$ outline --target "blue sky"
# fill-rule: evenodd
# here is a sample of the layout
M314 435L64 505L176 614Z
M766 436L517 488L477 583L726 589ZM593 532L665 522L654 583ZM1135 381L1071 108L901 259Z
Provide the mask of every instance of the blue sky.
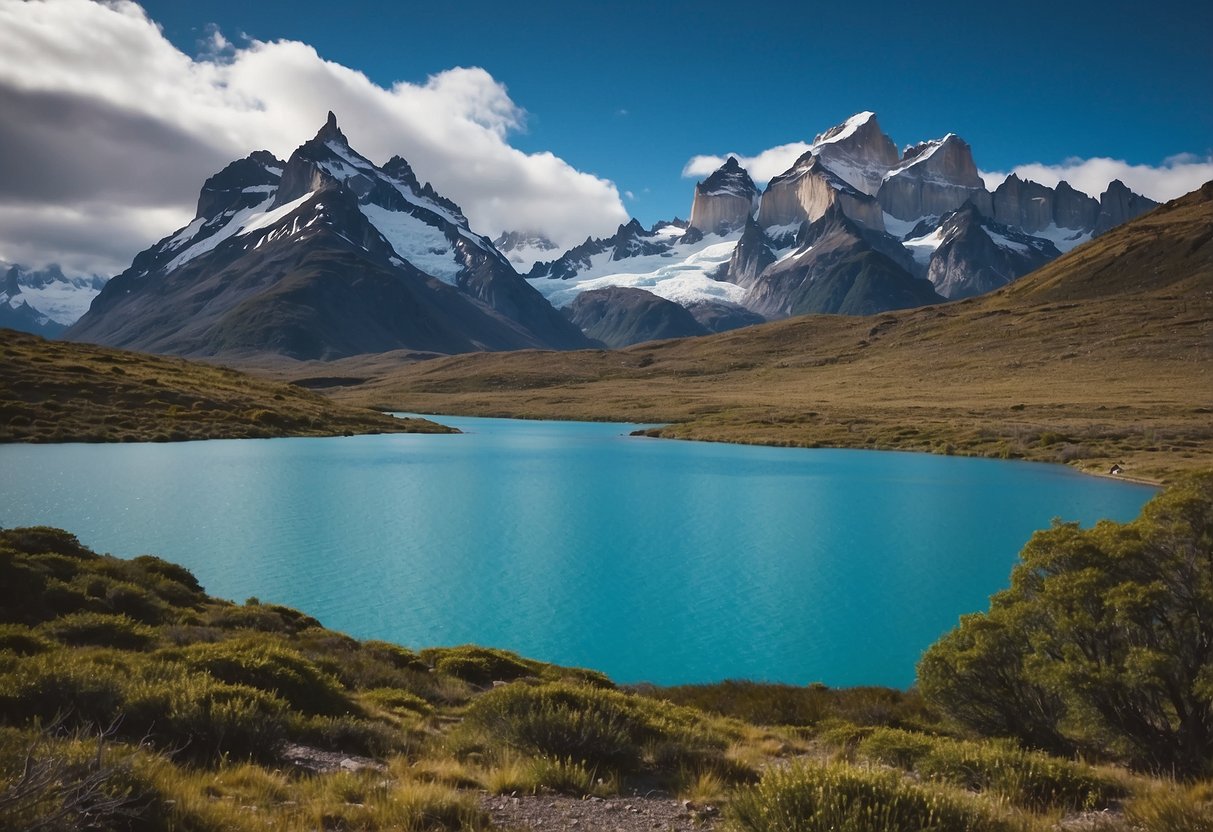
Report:
M762 156L775 171L751 170L759 181L781 171L816 134L863 110L875 110L885 131L900 146L954 132L968 140L991 188L1011 170L1051 186L1062 178L1096 197L1113 177L1158 200L1176 197L1213 178L1213 2L948 4L943 2L753 3L424 2L253 0L185 3L178 0L0 0L0 158L22 160L0 176L0 260L34 266L55 262L76 273L117 273L141 250L191 221L201 182L231 161L261 147L285 157L318 129L333 108L354 147L378 163L398 152L464 210L477 231L536 230L565 248L635 216L646 224L689 213L693 181L682 174L694 156Z
M548 151L637 195L626 206L646 223L689 209L690 183L679 176L690 156L735 151L752 154L771 146L805 139L864 108L876 111L886 132L900 145L953 131L969 140L981 169L1006 171L1020 164L1102 156L1153 166L1178 153L1208 154L1213 147L1213 3L1191 2L841 3L733 3L434 2L199 2L153 1L143 5L177 46L190 53L212 23L232 39L241 32L260 40L296 39L313 45L323 57L362 71L379 84L413 81L454 66L481 66L506 85L513 100L527 111L526 130L510 137L516 148Z

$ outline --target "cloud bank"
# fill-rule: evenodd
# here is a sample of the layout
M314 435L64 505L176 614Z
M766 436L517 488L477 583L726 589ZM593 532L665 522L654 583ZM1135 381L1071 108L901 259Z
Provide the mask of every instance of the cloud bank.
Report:
M748 156L738 153L730 153L719 156L713 155L700 155L692 157L685 165L682 173L684 177L704 178L724 164L729 156L734 156L747 171L755 182L761 185L790 168L796 160L811 148L811 144L803 142L794 142L767 149L754 156Z
M1192 154L1180 154L1166 159L1158 166L1130 164L1123 160L1099 157L1087 159L1071 158L1058 165L1035 163L1020 165L1007 172L980 172L988 188L993 190L1013 172L1022 179L1032 180L1049 187L1055 187L1062 179L1078 190L1097 198L1113 180L1120 179L1132 190L1159 202L1164 202L1195 190L1208 181L1213 180L1213 156L1199 157Z
M100 3L89 0L0 0L0 151L6 170L0 181L0 260L39 266L58 261L69 271L115 273L126 267L136 252L191 220L200 183L230 161L264 148L283 158L318 130L332 108L355 149L377 162L402 154L421 178L461 205L476 231L492 235L506 229L541 230L561 246L610 230L628 217L614 183L577 170L550 152L526 153L509 145L510 134L524 127L525 112L490 74L481 68L454 68L435 74L422 83L398 82L385 89L354 69L323 59L310 45L292 41L232 43L215 30L197 57L184 54L169 42L140 6L128 0Z

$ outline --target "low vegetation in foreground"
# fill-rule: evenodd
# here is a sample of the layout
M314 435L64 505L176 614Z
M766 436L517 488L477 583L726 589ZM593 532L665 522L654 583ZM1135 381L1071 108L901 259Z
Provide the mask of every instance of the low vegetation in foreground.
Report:
M409 432L447 433L453 430L426 420L396 419L379 412L337 403L296 386L259 380L235 371L184 360L44 339L11 330L0 330L0 442L84 442L173 441L220 438L255 438Z
M33 830L475 830L489 827L485 794L682 799L704 826L742 832L1020 831L1063 829L1160 832L1211 832L1213 826L1213 473L1187 478L1151 502L1137 521L1082 530L1063 524L1033 536L1008 590L927 651L916 690L733 683L667 688L617 686L600 673L535 662L504 651L470 646L416 650L335 633L304 613L254 599L237 604L207 596L191 572L154 556L121 559L92 552L67 532L46 528L0 530L0 828Z

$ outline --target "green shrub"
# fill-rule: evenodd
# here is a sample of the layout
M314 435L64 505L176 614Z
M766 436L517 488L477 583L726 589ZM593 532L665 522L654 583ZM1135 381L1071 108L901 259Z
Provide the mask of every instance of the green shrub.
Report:
M26 626L15 624L0 624L0 651L6 651L20 655L31 655L51 649L53 645L49 641Z
M473 684L484 686L496 681L510 681L537 674L540 666L536 663L529 663L513 653L502 650L466 645L452 648L433 648L422 651L421 658L431 663L437 672L455 677Z
M743 832L899 832L903 830L930 830L934 832L1001 832L1015 828L972 799L933 786L908 783L897 773L860 769L845 764L815 765L798 764L787 768L769 770L756 786L742 790L731 803L729 810L732 827Z
M1088 766L1037 752L1026 751L1009 742L938 741L914 766L914 770L926 778L955 784L968 789L997 793L1025 808L1040 810L1055 808L1078 810L1105 809L1114 800L1124 796L1125 791L1122 785L1101 775Z
M156 631L152 628L139 623L124 615L114 615L89 612L79 612L63 616L47 622L39 627L41 632L62 643L73 646L89 645L127 650L146 650L156 642Z
M856 751L861 757L908 770L913 770L918 762L936 747L937 741L929 736L895 729L877 728L857 743Z
M500 687L477 697L469 707L465 719L467 726L480 729L495 741L526 755L568 760L620 770L634 769L640 765L643 742L656 738L658 731L637 716L623 694L556 683L534 687L519 684Z
M162 681L137 681L125 687L120 726L123 735L135 739L147 738L158 747L171 750L177 759L209 764L225 758L273 760L286 733L287 725L284 702L276 697L252 687L224 683L202 674L185 674Z
M406 711L424 715L433 712L433 707L425 700L410 691L395 688L375 688L361 692L362 699L370 704L383 709L393 711Z
M290 738L295 741L324 749L373 757L383 757L390 753L407 751L409 737L400 730L376 721L346 715L337 717L323 716L299 717L293 720L289 727Z
M297 652L280 644L260 638L243 638L229 641L191 645L178 651L180 658L188 667L205 672L218 679L233 684L247 685L279 696L294 709L310 715L337 715L351 711L354 707L335 678L321 671L310 661Z
M1104 521L1089 529L1061 522L1032 536L1012 574L1011 588L993 597L989 612L970 616L926 652L918 668L919 684L926 697L961 723L985 735L1014 737L1029 745L1057 751L1079 748L1114 756L1141 768L1195 778L1213 772L1213 684L1210 674L1208 645L1213 643L1213 471L1188 476L1148 502L1138 520L1125 524Z

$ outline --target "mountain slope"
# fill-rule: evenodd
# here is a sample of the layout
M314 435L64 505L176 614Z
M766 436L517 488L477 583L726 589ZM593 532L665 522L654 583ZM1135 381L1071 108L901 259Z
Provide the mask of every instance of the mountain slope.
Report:
M610 348L618 348L649 341L707 334L709 330L699 323L685 307L642 290L624 287L609 287L580 293L566 309L568 315L588 336Z
M807 316L712 336L633 347L614 353L524 354L457 357L411 365L387 358L343 365L367 381L332 390L342 400L422 411L672 423L661 435L759 443L908 449L1071 462L1093 471L1119 461L1134 476L1163 477L1181 469L1213 465L1213 391L1208 380L1213 361L1213 184L1207 186L1062 256L1046 267L992 294L958 302L867 317Z
M404 348L440 352L537 347L565 348L587 346L585 338L515 272L507 259L487 239L472 232L458 207L418 180L406 161L396 156L380 168L352 149L331 113L327 124L284 162L261 150L233 163L203 185L194 222L137 256L129 269L111 281L67 335L70 339L183 355L274 353L296 358L323 358Z

